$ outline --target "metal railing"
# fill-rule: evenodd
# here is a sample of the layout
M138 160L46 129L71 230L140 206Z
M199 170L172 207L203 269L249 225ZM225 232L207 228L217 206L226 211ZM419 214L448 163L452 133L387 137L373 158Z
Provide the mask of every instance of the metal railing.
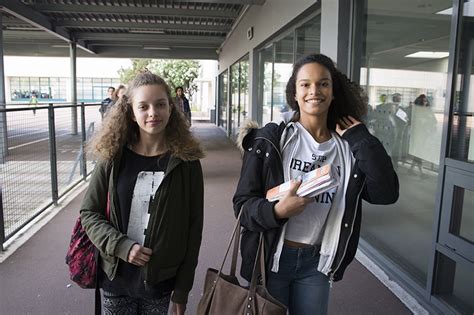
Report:
M79 104L52 103L48 104L39 104L35 107L24 105L12 104L0 105L0 247L3 251L5 242L13 236L50 206L57 204L58 200L75 186L84 180L94 167L95 161L85 152L85 145L95 129L101 126L101 117L98 103Z

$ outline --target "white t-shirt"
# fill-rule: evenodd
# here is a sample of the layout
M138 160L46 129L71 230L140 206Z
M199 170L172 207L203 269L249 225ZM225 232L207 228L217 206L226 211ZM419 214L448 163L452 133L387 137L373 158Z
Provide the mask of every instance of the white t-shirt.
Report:
M322 143L316 142L309 132L298 122L295 125L298 130L300 138L299 146L294 153L289 150L283 150L283 163L285 174L290 174L290 178L293 179L304 173L311 171L324 165L330 163L336 166L337 169L340 173L340 160L337 154L337 148L334 138ZM321 244L324 226L326 219L331 208L337 188L332 189L314 197L314 201L306 205L304 211L296 216L289 218L286 230L285 239L296 242L313 245Z

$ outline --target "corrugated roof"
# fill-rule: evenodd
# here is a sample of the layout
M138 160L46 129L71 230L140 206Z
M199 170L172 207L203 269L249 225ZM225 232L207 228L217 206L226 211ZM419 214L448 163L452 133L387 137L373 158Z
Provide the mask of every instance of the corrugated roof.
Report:
M24 48L31 44L33 49L38 46L38 41L45 38L32 31L29 38L22 33L24 43L20 45L17 41L10 41L17 33L39 28L48 31L59 42L75 40L84 51L77 54L82 55L89 55L133 57L150 57L150 49L144 49L145 45L152 42L156 57L167 55L176 58L193 58L189 48L179 47L191 47L199 50L199 58L217 58L217 51L246 5L261 5L265 0L203 0L189 1L167 0L138 0L130 1L120 0L116 1L104 0L6 0L3 10L4 48L5 53L21 55L27 53L38 55L58 55L58 49L67 55L68 49L55 47L41 51L33 51Z

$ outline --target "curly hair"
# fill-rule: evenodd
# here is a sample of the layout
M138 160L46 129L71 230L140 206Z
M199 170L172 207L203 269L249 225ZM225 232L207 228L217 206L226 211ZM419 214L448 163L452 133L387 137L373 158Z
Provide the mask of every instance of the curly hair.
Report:
M129 84L126 92L109 110L103 121L102 127L93 137L88 145L88 150L101 159L107 160L113 159L123 146L127 144L133 145L139 141L139 125L132 119L133 115L132 105L134 94L137 88L150 85L159 85L164 88L171 108L171 112L168 123L165 128L165 136L171 154L175 154L178 152L186 154L188 151L198 149L198 154L199 158L203 156L199 143L191 133L190 126L183 113L176 108L172 99L170 88L163 78L147 70L138 74Z
M317 63L326 68L330 72L333 83L333 94L334 98L331 103L329 108L327 120L327 125L330 130L336 130L336 124L340 118L349 115L360 121L367 112L368 104L368 99L365 93L358 84L348 79L346 75L339 71L332 60L328 57L322 54L311 54L301 58L294 64L292 74L286 86L286 99L288 104L295 112L293 117L293 121L298 121L300 117L300 111L298 103L295 99L296 91L296 81L299 70L305 65L311 63Z

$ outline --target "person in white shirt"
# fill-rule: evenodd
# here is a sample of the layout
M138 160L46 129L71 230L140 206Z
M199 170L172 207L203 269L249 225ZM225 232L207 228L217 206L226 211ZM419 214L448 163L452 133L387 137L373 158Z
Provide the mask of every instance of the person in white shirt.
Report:
M270 294L288 308L290 314L327 314L330 282L341 280L345 270L354 257L359 237L362 199L372 203L385 204L393 203L398 199L399 187L398 180L389 156L378 139L371 135L360 119L367 113L367 99L361 88L336 69L332 60L323 54L314 54L303 57L294 65L292 74L286 86L286 100L293 112L279 125L273 122L260 129L250 126L241 130L238 141L244 153L241 175L233 201L235 214L242 212L240 222L243 227L241 246L242 262L241 275L249 281L256 254L260 232L263 232L265 249L266 286ZM340 182L338 186L312 198L301 197L295 194L301 182L293 180L301 175L329 163L333 164L340 175ZM270 201L265 198L267 190L292 179L290 191L279 201Z

